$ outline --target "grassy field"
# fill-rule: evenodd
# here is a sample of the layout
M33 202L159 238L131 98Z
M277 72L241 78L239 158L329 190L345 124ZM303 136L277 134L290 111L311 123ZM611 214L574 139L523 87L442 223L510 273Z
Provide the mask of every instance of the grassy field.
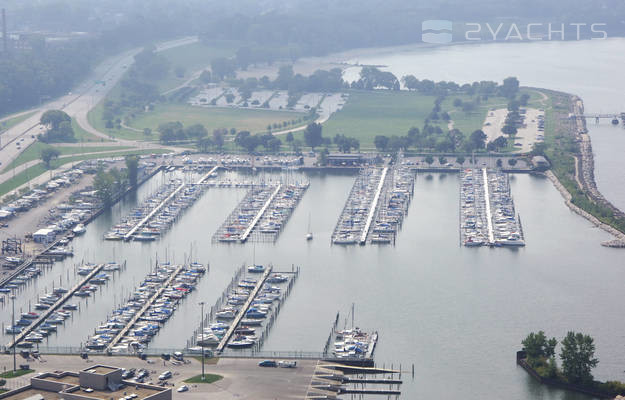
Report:
M0 374L0 378L13 378L21 376L35 372L34 370L30 369L25 370L19 369L15 371L8 371L1 373Z
M305 114L284 111L226 108L205 108L179 104L157 104L154 110L137 116L129 125L138 129L151 128L154 133L155 139L158 138L157 128L159 124L166 122L181 121L185 127L198 123L203 124L209 132L218 128L234 128L238 131L247 130L253 133L264 132L269 124L284 122L299 118ZM143 137L143 133L134 132Z
M10 118L0 122L0 132L9 129L19 123L25 120L33 115L37 111L32 111L16 117Z
M30 161L40 158L41 151L45 148L55 148L63 155L91 153L111 151L131 149L133 147L125 146L105 146L91 147L69 146L53 146L37 141L32 144L23 152L9 164L4 167L3 173Z
M184 381L186 383L203 383L210 384L220 380L223 378L221 375L211 374L204 374L204 379L202 379L202 374L189 378Z
M329 120L323 124L323 136L332 138L337 134L343 134L350 137L355 137L359 139L362 147L373 147L373 141L376 135L397 136L404 136L411 127L422 128L425 119L434 106L435 97L423 95L415 92L398 91L350 91L348 101L342 109L331 116ZM303 133L297 133L296 137L303 139Z
M75 137L78 142L104 142L108 140L94 135L88 132L81 127L73 117L71 122Z
M145 149L147 150L127 151L122 151L103 154L93 154L82 156L75 156L62 158L55 160L51 163L51 167L54 169L66 164L85 160L103 158L116 157L128 155L160 154L169 152L164 149ZM26 169L0 185L0 196L3 196L18 187L32 179L48 171L43 163L39 163Z
M157 82L160 91L165 91L173 88L182 84L191 77L194 72L208 67L213 59L223 57L229 57L233 56L239 44L231 41L216 41L207 44L201 43L195 43L183 46L172 48L161 52L160 54L166 57L170 62L171 67L167 77ZM176 76L175 71L178 66L184 68L184 76L180 78Z

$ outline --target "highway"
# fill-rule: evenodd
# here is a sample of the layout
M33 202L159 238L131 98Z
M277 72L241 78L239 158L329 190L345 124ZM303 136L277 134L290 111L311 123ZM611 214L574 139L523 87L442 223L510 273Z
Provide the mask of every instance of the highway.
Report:
M99 64L85 80L65 95L50 101L34 109L35 114L2 133L0 137L0 169L7 165L31 144L35 141L38 134L44 132L44 127L39 122L42 114L48 109L58 109L62 110L75 119L82 128L94 135L109 139L107 134L99 131L90 125L87 119L88 112L97 105L120 80L128 68L134 61L134 57L143 47L130 50L118 55L111 57ZM199 41L197 37L186 37L180 39L164 42L156 46L157 52ZM118 144L139 147L158 147L154 145L128 140L115 140ZM0 183L4 182L10 176L6 174L0 178Z

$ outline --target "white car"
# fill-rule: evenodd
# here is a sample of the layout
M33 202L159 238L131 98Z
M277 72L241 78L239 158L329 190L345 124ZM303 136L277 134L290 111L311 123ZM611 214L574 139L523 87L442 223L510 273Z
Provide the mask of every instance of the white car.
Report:
M158 379L162 381L163 380L171 379L172 375L171 371L166 371L159 375Z
M296 368L297 364L297 362L296 361L292 361L282 360L278 362L278 367L285 368Z
M177 392L185 392L189 390L189 388L185 385L180 386L177 390Z

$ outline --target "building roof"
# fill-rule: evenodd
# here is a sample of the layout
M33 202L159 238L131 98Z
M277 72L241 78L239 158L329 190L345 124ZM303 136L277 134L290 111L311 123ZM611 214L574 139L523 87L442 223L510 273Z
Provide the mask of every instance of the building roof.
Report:
M54 233L54 230L49 228L41 228L32 235L46 235L46 236L52 233Z

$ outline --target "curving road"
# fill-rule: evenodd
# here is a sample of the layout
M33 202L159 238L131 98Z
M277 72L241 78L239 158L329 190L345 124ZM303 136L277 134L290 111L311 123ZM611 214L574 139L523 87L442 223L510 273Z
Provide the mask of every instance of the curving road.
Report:
M101 101L123 76L126 70L134 61L134 56L143 49L136 48L107 59L96 67L89 77L67 94L27 112L36 111L35 114L4 132L0 137L0 168L8 164L37 139L36 135L42 132L44 128L39 123L42 113L50 109L61 109L74 118L81 127L91 134L110 140L109 135L96 129L88 122L87 113ZM156 52L197 42L198 38L194 36L164 42L156 46ZM120 139L116 139L117 144L145 148L162 148L162 146L144 142ZM0 183L11 177L4 173L0 178ZM104 85L96 82L105 82ZM20 115L16 114L9 117Z

